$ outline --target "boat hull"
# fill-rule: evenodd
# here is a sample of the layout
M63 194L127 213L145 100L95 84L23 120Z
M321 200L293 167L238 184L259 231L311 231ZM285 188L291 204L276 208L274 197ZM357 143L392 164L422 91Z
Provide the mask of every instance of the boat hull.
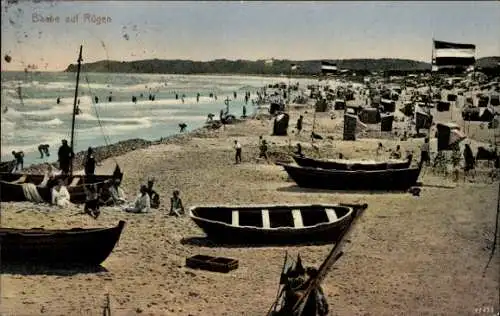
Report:
M358 205L354 206L324 206L308 206L315 209L301 211L302 216L304 223L312 221L307 217L319 217L315 213L322 209L330 207L331 209L336 208L339 218L333 222L326 221L314 225L297 228L293 226L293 223L285 224L286 222L283 215L276 214L279 212L283 213L294 208L301 208L301 206L273 206L282 210L278 211L273 211L272 207L268 207L270 216L277 224L291 225L292 227L284 227L264 228L260 225L252 226L238 226L222 220L211 220L207 218L200 217L196 212L201 208L195 207L190 210L190 217L205 233L210 240L224 244L251 244L264 245L297 244L327 242L334 242L338 237L348 226L353 216L357 214L357 209L366 208L367 205L362 206ZM245 209L245 207L232 207L240 212L255 212L254 209ZM218 208L214 207L212 212L224 212L224 208ZM245 213L241 213L242 218ZM267 208L262 206L259 208Z
M0 235L1 255L2 263L13 264L46 265L53 266L98 266L109 256L119 239L122 231L125 225L125 221L120 221L116 227L109 228L87 229L56 230L0 228Z
M416 185L420 172L419 168L390 169L382 170L368 171L360 170L356 171L334 170L322 169L306 167L302 167L279 163L293 180L301 187L308 188L335 190L349 190L372 191L406 191L411 187Z
M0 202L16 202L27 201L23 188L23 184L30 183L37 185L43 182L43 175L4 174L0 174ZM86 199L86 195L83 184L95 183L99 187L106 182L110 182L114 179L114 175L96 175L91 178L81 175L76 175L74 176L57 176L50 182L54 183L59 179L64 179L67 184L67 188L70 195L70 200L72 203L79 204L84 203ZM51 184L46 187L37 187L37 191L44 201L51 203Z
M344 170L350 170L354 171L359 170L364 170L366 171L375 170L398 169L409 168L411 164L411 160L405 161L394 161L396 162L389 161L369 163L346 163L338 161L330 161L305 157L293 156L293 158L298 165L304 167L319 168L323 169Z

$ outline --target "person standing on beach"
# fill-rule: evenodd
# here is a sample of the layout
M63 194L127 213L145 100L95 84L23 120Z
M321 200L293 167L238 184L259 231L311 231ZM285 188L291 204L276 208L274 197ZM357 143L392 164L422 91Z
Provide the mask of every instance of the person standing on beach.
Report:
M242 151L242 147L240 143L236 140L234 141L235 155L235 164L241 163L242 159L241 157Z
M15 152L17 151L12 151L12 153L16 161L16 163L15 167L13 171L20 171L23 169L24 161L24 155L23 151Z
M93 176L95 174L96 160L94 153L94 150L90 147L89 146L87 153L84 163L84 167L85 175L89 176Z
M464 170L465 176L471 175L473 179L474 177L474 176L472 172L475 168L475 159L471 148L469 144L465 144L465 146L463 154L465 163Z
M62 139L62 144L59 149L58 154L58 160L60 165L60 169L61 169L63 174L68 174L69 172L71 161L74 155L70 147L67 142L68 141L64 139L63 141Z
M421 156L419 164L420 167L422 167L424 163L427 166L431 165L430 164L430 153L429 155L430 148L429 143L429 139L427 136L424 141L424 143L421 148Z
M196 96L197 103L199 103L200 93L197 93L197 98Z
M303 117L301 114L299 118L297 121L296 127L297 131L297 135L299 135L302 129L303 125Z
M246 117L246 107L247 106L243 105L243 109L242 114L243 114L242 117Z

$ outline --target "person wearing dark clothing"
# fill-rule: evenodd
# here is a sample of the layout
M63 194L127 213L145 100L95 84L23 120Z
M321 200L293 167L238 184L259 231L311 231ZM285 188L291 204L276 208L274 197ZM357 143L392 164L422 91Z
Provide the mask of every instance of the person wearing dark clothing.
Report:
M179 96L176 92L175 97L175 99L178 100L179 98Z
M12 151L12 153L16 161L16 165L15 166L14 171L20 171L23 169L24 159L24 155L23 151L15 152L17 151Z
M427 166L431 165L430 164L429 144L429 138L425 138L424 144L422 145L421 150L421 157L419 165L421 166L424 164Z
M201 93L197 93L197 98L196 96L197 104L199 102L200 94Z
M242 113L243 115L241 116L246 117L246 107L247 106L243 105L243 109Z
M466 144L464 150L463 154L465 162L465 166L464 169L466 175L470 174L470 171L475 169L475 159L469 144Z
M58 97L56 102L58 103L56 104L60 104L60 100L61 102L60 97Z
M232 94L234 95L234 99L238 98L237 97L237 93L235 92Z
M100 215L99 204L99 194L97 190L97 185L95 184L90 184L89 186L85 185L84 187L86 195L86 199L84 207L84 212L89 215L95 219Z
M179 123L180 133L184 132L187 127L187 124L183 123L181 123L180 125Z
M268 148L266 140L262 140L260 145L260 149L259 158L263 158L267 160L268 159L268 155L267 154Z
M303 116L301 114L299 118L297 121L296 127L297 131L297 134L301 134L300 133L302 129Z
M94 150L90 147L89 146L87 153L84 163L84 167L85 175L93 175L95 174L96 160L94 153Z
M160 203L160 199L159 194L155 191L153 189L154 184L155 180L154 178L150 178L148 181L147 186L147 192L150 198L150 206L155 209L159 208Z
M46 157L48 157L50 156L49 147L51 147L47 144L40 144L38 147L38 149L40 153L40 159L43 159L45 154Z
M62 144L59 149L58 154L58 159L60 166L61 171L62 170L63 174L68 174L70 169L71 162L73 157L73 154L71 149L67 142L67 140L62 140Z
M99 99L96 95L94 99L96 104L99 102Z
M169 215L177 216L178 217L185 213L184 207L181 199L179 196L180 192L178 190L174 190L176 191L173 191L173 195L170 200L171 200L170 213Z

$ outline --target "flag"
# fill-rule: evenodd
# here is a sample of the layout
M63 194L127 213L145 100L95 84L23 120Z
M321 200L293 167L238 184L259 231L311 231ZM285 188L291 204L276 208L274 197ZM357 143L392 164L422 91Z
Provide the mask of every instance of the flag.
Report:
M298 65L294 64L291 65L291 70L297 70L298 69Z
M337 65L332 63L326 62L322 62L321 66L321 70L322 74L335 73L337 70Z
M433 64L439 68L446 67L465 67L469 66L474 65L475 61L475 44L454 43L450 42L438 41L434 40L434 57Z

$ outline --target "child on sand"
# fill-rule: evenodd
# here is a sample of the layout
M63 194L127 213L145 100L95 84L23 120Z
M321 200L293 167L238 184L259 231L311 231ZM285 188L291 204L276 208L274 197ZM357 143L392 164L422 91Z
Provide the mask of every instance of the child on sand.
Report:
M170 213L169 215L178 217L183 214L185 213L181 198L179 197L179 193L181 193L177 190L173 190L173 195L170 200L171 200Z

